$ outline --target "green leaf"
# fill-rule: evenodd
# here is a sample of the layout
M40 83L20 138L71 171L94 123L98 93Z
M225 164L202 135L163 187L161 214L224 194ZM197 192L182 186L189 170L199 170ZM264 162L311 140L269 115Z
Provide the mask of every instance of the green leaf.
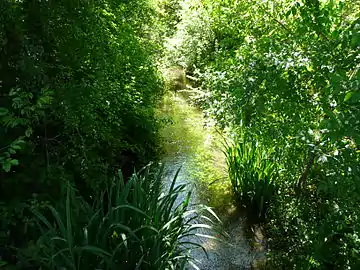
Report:
M99 248L95 246L84 246L78 249L81 249L79 250L87 251L97 256L105 258L110 257L111 257L111 254L106 251L106 250Z
M356 47L360 45L360 34L357 34L357 33L353 35L351 41L351 46Z
M12 164L10 165L18 165L19 163L17 159L12 159L10 163Z
M30 137L32 135L33 131L31 127L29 127L25 132L25 136L28 137Z
M2 165L2 169L6 172L9 172L11 168L11 160L7 159Z
M17 150L21 150L21 146L17 145L13 145L12 148L12 149Z
M8 109L4 108L0 108L0 116L3 116L9 113Z
M360 101L360 92L359 92L352 91L347 93L344 99L344 102L355 103L359 101Z
M337 39L339 36L339 32L340 31L336 30L332 32L331 35L333 39Z

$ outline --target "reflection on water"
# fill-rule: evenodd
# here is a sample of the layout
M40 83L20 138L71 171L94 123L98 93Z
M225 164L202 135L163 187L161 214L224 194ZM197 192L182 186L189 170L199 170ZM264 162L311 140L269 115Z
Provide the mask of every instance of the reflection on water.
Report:
M222 269L226 270L235 269L250 269L254 256L246 239L243 232L243 221L240 217L223 228L223 232L226 236L215 235L221 240L207 239L201 237L193 238L191 240L203 245L207 252L208 258L206 255L201 249L192 250L192 255L196 261L196 265L201 269ZM189 190L192 190L193 193L191 205L202 204L201 198L191 176L186 169L190 160L185 156L180 156L176 158L166 158L162 161L166 163L166 173L164 179L167 188L169 188L172 180L180 166L182 167L178 176L177 185L186 184ZM183 196L179 196L176 205L180 204L185 199L186 193L183 193ZM209 234L208 230L200 231L197 233L205 234ZM192 267L188 265L188 269L192 269Z
M255 258L264 255L252 250L244 234L244 221L242 217L233 212L233 216L230 220L229 214L235 210L231 202L230 186L226 178L226 168L219 144L216 140L220 140L211 129L205 125L201 112L188 104L186 100L180 96L170 95L164 103L162 113L170 119L170 124L163 129L164 147L166 151L162 161L165 165L164 185L168 189L177 171L181 166L176 185L185 184L188 190L192 192L191 205L206 204L217 209L221 214L224 224L219 226L223 236L216 235L220 240L199 238L191 240L203 245L207 252L208 256L200 249L193 250L192 254L199 269L225 270L238 269L250 269ZM176 205L180 204L186 197L186 192L177 199ZM209 234L209 230L198 233ZM188 265L188 269L194 268Z

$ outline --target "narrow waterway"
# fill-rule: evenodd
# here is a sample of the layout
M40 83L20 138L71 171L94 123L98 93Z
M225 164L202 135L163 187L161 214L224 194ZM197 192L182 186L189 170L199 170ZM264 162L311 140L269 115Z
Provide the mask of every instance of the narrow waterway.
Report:
M230 183L227 178L226 163L221 149L222 145L222 138L208 122L203 117L202 112L190 104L190 100L180 93L175 94L170 92L166 96L162 105L161 114L166 124L161 132L165 150L163 161L166 166L165 181L171 182L177 170L181 167L177 183L186 185L192 192L192 205L203 204L213 207L223 222L220 226L222 236L216 235L222 240L199 238L194 240L205 248L208 256L200 249L194 250L192 254L196 261L196 265L202 270L211 269L222 269L226 270L237 269L251 269L255 261L264 256L262 251L251 247L252 240L245 237L244 226L245 222L232 203ZM179 197L178 204L185 198ZM188 269L194 269L190 265Z

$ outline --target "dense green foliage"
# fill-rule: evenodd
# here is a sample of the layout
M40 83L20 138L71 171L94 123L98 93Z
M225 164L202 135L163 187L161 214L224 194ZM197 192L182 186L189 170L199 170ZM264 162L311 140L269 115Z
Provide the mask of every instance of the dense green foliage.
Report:
M266 226L268 249L267 268L279 269L360 269L360 4L349 0L238 0L79 0L73 1L1 0L0 8L0 267L56 269L111 269L126 265L130 269L178 269L191 259L185 252L190 246L186 242L198 226L207 229L207 225L192 225L192 219L198 217L193 211L188 212L189 195L175 208L175 200L186 187L173 184L165 193L161 183L161 171L131 176L134 170L157 158L159 147L158 130L161 124L176 123L169 132L180 129L187 131L199 123L176 124L177 119L186 119L188 111L178 112L177 118L159 120L155 112L163 93L164 85L160 70L166 69L175 76L166 86L175 90L183 88L187 82L184 70L189 74L197 96L195 101L209 118L215 120L217 127L231 139L224 148L235 201ZM177 145L167 145L170 151L190 146L180 131L171 138ZM199 149L195 164L214 157ZM212 171L216 166L194 174L205 179ZM120 168L125 176L113 177ZM203 136L194 136L192 140L201 141ZM210 177L212 184L221 182Z
M277 188L276 178L276 168L275 164L276 160L271 155L271 153L258 143L250 140L246 138L247 141L240 141L226 146L225 155L226 155L229 174L230 179L236 199L237 203L245 208L249 218L255 221L264 220L270 202Z
M154 54L161 47L152 39L149 31L154 21L153 17L154 11L150 1L143 0L131 1L112 0L92 1L83 0L75 1L24 1L2 0L0 4L0 190L0 260L17 262L15 247L22 247L38 236L29 207L41 207L46 202L55 202L61 199L62 190L67 182L72 182L88 202L97 192L101 192L117 170L122 168L127 178L133 171L136 163L139 168L156 157L158 121L154 118L154 109L162 91L162 80L153 62Z
M267 215L269 254L268 264L276 269L358 269L360 262L360 232L359 221L360 169L359 165L360 153L360 63L360 8L357 2L334 0L220 1L184 1L180 22L177 27L177 32L168 43L168 50L172 63L183 66L189 73L197 78L202 92L197 99L207 115L216 119L219 127L230 130L231 136L240 137L234 141L247 142L249 137L257 144L276 152L276 182L280 184ZM249 192L244 190L246 181L260 183L257 171L253 169L266 162L261 151L253 151L254 144L241 144L230 149L228 159L230 176L233 180L235 192L241 197ZM252 152L258 157L251 160L244 154ZM261 187L258 194L253 196L263 197L265 184Z
M186 184L176 184L177 173L166 191L162 184L164 166L154 171L149 165L143 172L133 175L126 184L121 174L115 178L113 183L107 188L105 193L94 199L94 204L90 205L81 197L76 196L72 188L68 185L66 200L56 208L52 207L47 208L56 222L52 224L43 214L36 212L37 220L42 232L42 236L37 242L32 253L34 262L46 269L176 269L182 269L187 261L191 259L186 252L194 248L198 248L199 244L191 241L189 237L196 234L199 228L211 229L211 226L204 224L197 224L194 220L200 218L206 207L202 207L192 210L188 209L190 196L189 191L184 201L177 201L180 194L186 192ZM103 196L108 196L106 202Z

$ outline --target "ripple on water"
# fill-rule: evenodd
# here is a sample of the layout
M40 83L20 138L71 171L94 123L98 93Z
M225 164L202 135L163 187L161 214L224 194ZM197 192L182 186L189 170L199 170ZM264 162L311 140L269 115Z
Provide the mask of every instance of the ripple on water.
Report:
M222 228L226 235L227 236L221 237L221 241L212 239L205 239L200 237L192 238L191 240L203 245L209 257L200 249L192 250L192 256L196 261L196 265L202 270L210 269L212 270L251 269L252 263L257 255L256 252L252 250L244 234L244 219L240 217ZM165 188L169 188L174 177L179 167L182 167L178 176L176 185L185 184L188 190L192 190L192 205L201 204L201 197L198 193L190 174L186 168L190 159L186 156L180 156L176 157L166 158L162 161L165 163L165 175L164 180ZM176 205L182 202L185 199L186 195L185 193L178 197ZM193 269L193 267L189 265L186 269ZM208 234L208 231L198 232L201 233Z

